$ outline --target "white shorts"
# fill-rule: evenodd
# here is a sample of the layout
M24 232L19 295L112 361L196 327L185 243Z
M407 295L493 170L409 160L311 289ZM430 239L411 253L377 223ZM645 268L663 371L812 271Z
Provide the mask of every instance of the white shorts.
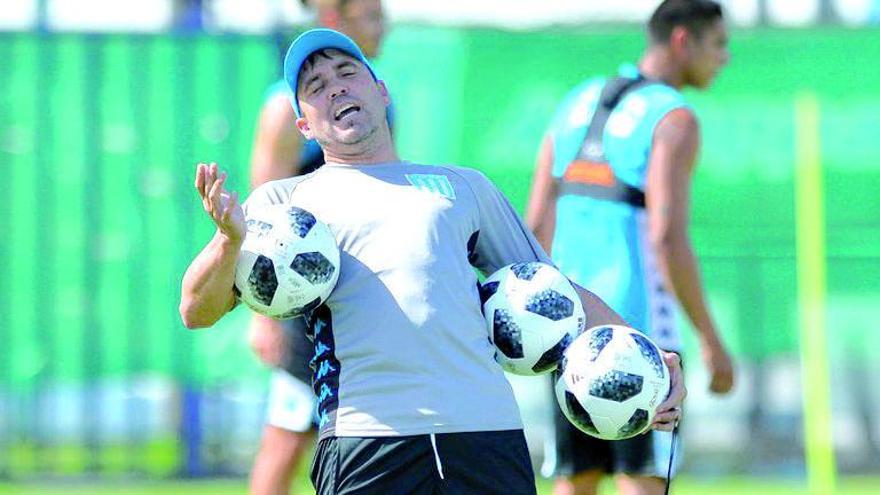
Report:
M294 432L307 432L313 427L314 423L315 396L310 386L295 378L288 372L281 370L275 370L272 374L268 398L266 424Z

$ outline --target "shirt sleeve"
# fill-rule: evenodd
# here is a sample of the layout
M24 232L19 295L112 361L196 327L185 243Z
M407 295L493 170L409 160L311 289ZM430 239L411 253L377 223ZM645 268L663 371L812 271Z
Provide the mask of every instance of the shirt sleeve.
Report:
M485 274L488 275L509 264L520 262L538 261L553 265L549 257L499 189L480 172L469 169L467 177L475 196L479 212L478 229L473 235L469 244L469 252L471 264Z

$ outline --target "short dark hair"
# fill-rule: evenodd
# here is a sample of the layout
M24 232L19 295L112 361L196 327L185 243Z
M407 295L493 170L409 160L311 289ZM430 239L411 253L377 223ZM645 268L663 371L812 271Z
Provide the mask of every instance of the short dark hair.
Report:
M695 36L700 37L707 26L715 21L724 18L721 6L713 0L664 0L653 13L648 23L649 36L653 42L663 43L667 41L675 27L682 26Z

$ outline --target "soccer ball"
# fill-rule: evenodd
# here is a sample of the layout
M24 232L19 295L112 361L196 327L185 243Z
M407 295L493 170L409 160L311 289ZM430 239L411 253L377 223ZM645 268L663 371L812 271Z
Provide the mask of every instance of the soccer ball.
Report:
M505 371L519 375L536 375L552 371L556 368L563 351L584 328L585 316L579 296L568 279L552 266L538 262L526 262L504 266L485 280L480 289L483 311L491 339L496 348L495 358Z
M658 347L642 333L628 327L616 325L605 325L589 329L576 338L565 351L559 366L555 386L556 398L564 414L575 427L592 436L607 440L621 440L641 434L648 429L654 418L656 408L668 395L670 388L670 374Z
M276 319L287 319L299 316L317 307L325 301L333 289L339 276L340 254L334 235L327 225L317 220L310 212L291 205L261 205L249 208L246 220L247 232L237 262L235 273L235 290L237 297L255 312Z

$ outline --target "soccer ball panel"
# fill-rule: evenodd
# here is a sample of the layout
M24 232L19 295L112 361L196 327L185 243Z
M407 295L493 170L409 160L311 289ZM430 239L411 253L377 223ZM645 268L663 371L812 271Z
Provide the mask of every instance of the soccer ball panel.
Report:
M313 252L300 253L296 255L290 265L290 268L296 273L308 281L313 284L324 283L330 280L335 270L333 264L324 256L320 252L312 251Z
M665 375L666 369L659 352L657 346L650 342L645 336L638 333L630 333L629 336L634 341L642 355L651 366L657 377L662 379Z
M567 391L564 391L565 397L565 401L567 405L567 411L569 411L569 421L573 422L580 431L591 432L595 435L599 434L598 430L595 425L590 415L583 407L573 394Z
M488 281L483 284L480 284L479 288L479 292L481 299L481 303L485 304L488 299L496 293L499 286L499 282L497 281Z
M297 207L287 207L287 212L291 228L296 235L301 238L305 238L311 229L317 222L316 218L309 212Z
M611 370L601 375L594 376L590 384L589 394L596 397L617 402L623 402L639 394L642 390L643 378L642 376L615 370Z
M274 264L270 258L259 254L253 265L247 279L247 283L249 291L258 302L264 305L270 305L278 287L278 282Z
M647 410L637 408L626 424L621 427L618 433L619 437L626 438L634 436L642 432L647 428L649 415Z
M507 357L513 359L524 357L522 345L522 332L518 325L513 321L509 312L503 309L497 309L494 311L493 324L493 340L497 348Z
M546 289L528 297L525 308L528 311L550 319L550 320L557 321L570 317L574 311L574 304L572 300L557 292L551 289Z
M557 367L562 357L564 351L570 344L573 339L572 334L565 334L554 346L541 355L537 363L531 368L535 373L539 374L551 371Z
M604 327L590 333L588 344L590 349L589 360L594 362L601 352L610 341L613 335L613 329L609 327Z
M525 263L517 263L510 266L510 270L514 275L517 278L521 280L527 281L531 280L543 264L536 262L527 262Z

